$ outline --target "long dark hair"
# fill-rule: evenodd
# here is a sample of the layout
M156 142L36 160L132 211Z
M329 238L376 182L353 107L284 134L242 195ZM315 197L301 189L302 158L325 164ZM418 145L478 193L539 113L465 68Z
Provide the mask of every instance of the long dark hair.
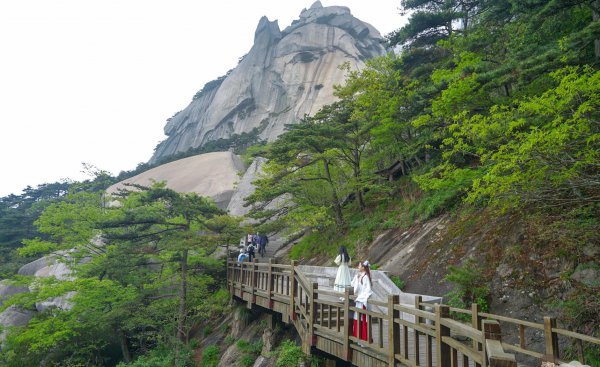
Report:
M340 246L339 249L339 254L341 255L343 263L344 262L349 262L350 260L350 258L345 247L346 246Z
M362 264L365 271L365 274L368 278L370 284L372 287L372 280L370 270L370 264L366 261L362 262ZM361 284L362 282L362 276L361 278Z

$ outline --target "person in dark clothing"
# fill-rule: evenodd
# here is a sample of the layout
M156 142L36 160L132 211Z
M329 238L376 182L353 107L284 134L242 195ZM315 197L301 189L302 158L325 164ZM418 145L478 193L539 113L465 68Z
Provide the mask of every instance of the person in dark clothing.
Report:
M252 242L248 245L247 249L248 257L249 262L252 262L255 257L255 246L253 242Z
M261 257L264 257L266 251L266 247L269 241L268 237L264 234L257 233L258 250Z

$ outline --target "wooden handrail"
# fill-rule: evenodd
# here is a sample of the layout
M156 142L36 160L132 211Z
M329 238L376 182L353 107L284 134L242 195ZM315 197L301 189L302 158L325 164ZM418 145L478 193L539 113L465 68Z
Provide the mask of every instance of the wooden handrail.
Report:
M582 342L600 344L600 339L556 327L556 319L545 318L543 324L482 312L476 304L470 310L451 307L441 304L424 303L418 295L412 305L400 304L398 295L390 295L386 301L373 300L368 303L376 308L365 310L354 306L355 297L351 288L346 288L341 301L337 299L341 294L332 290L321 288L300 271L295 261L288 265L272 263L238 263L228 259L226 272L230 293L248 302L248 308L256 304L283 314L283 321L289 320L297 329L303 342L303 350L308 353L313 346L359 366L395 366L398 362L411 366L443 367L447 366L470 365L477 367L516 366L512 352L548 361L560 362L559 353L558 334ZM510 345L497 338L484 334L484 325L499 325L498 321L518 326L519 345ZM350 335L354 313L365 315L368 319L368 334L372 340L364 341ZM526 349L525 328L543 331L546 349L542 352ZM466 324L451 318L450 311L471 316L471 321ZM472 339L467 344L454 338L457 334ZM432 349L438 350L434 359ZM434 313L425 309L434 308Z

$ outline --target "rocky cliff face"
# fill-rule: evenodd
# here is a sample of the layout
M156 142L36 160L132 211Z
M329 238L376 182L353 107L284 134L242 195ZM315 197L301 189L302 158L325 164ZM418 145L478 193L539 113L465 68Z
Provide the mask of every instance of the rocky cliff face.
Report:
M272 140L282 133L285 125L296 122L306 114L310 115L334 101L333 86L344 82L345 72L337 67L346 62L354 69L360 69L367 59L384 54L383 39L376 29L352 16L349 8L340 6L324 7L317 1L286 29L281 31L276 21L272 22L265 17L260 20L256 30L254 44L250 51L232 71L226 76L207 84L188 106L169 120L164 130L168 138L159 144L150 162L198 147L209 141L249 132L256 128L261 139Z

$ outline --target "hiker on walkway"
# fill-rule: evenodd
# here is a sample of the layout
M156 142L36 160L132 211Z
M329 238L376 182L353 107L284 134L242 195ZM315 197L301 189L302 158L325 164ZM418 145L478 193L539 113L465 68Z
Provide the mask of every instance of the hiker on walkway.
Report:
M256 248L254 242L252 242L248 245L247 249L248 257L250 262L252 262L255 257L255 252Z
M241 264L242 263L248 258L248 254L247 254L245 249L240 249L240 253L239 253L237 261Z
M339 246L339 253L334 261L338 267L336 277L334 283L334 291L340 292L344 292L346 287L351 286L352 279L350 274L349 265L351 259L346 250L345 246Z
M268 237L264 234L261 234L257 232L257 235L258 251L262 258L263 257L264 257L266 251L266 247L269 241Z
M356 307L360 309L367 310L367 303L369 298L372 294L372 283L370 271L370 263L366 260L358 263L358 272L352 280L351 284L354 289L354 294L356 297ZM353 335L358 338L367 341L369 340L367 320L366 314L360 313L355 313L354 318L353 331Z

